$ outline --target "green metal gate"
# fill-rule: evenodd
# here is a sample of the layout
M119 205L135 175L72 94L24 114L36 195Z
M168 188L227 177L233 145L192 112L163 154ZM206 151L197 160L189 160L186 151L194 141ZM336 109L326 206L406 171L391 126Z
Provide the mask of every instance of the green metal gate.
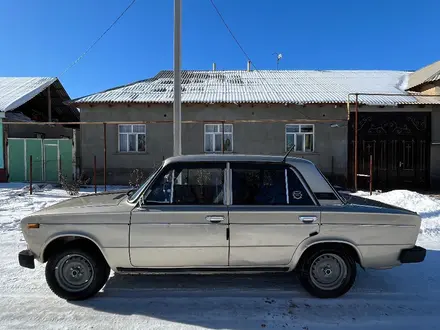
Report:
M72 163L73 159L72 153L73 149L72 144L72 140L68 139L34 139L8 138L8 170L10 182L22 182L29 181L30 163L30 157L32 154L32 180L35 182L58 182L60 172L70 181L73 177L73 167Z

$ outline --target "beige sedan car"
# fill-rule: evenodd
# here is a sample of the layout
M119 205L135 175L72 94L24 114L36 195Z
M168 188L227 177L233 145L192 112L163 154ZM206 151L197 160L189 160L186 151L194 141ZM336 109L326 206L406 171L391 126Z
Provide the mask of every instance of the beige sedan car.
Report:
M138 190L125 193L108 193L77 197L43 209L23 219L20 225L29 249L19 253L19 262L22 267L34 268L34 259L46 264L46 281L55 294L69 300L86 299L96 294L106 283L111 269L117 273L149 274L154 273L218 273L295 272L305 289L313 295L322 298L337 297L347 292L355 281L357 264L365 268L386 269L405 263L424 261L426 250L415 245L422 219L415 213L384 204L370 205L365 201L355 204L348 202L337 193L313 163L300 158L238 155L200 155L169 158L152 174Z

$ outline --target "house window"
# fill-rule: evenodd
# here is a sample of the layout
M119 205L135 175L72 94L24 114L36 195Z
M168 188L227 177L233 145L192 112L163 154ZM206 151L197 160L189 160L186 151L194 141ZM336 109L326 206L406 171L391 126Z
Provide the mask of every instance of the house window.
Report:
M314 152L314 124L288 124L285 129L286 137L286 151L290 149L293 144L294 146L293 151L300 152Z
M146 151L146 125L119 125L118 129L119 131L119 152L142 152Z
M204 135L204 152L222 152L222 136L223 134L223 150L226 152L233 152L233 124L205 124ZM224 133L222 134L222 129L224 126Z

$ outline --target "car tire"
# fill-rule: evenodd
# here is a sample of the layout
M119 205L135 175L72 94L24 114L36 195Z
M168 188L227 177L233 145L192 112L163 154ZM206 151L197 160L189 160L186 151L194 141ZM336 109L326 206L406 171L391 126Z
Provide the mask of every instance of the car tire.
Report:
M79 248L69 248L50 257L46 265L45 273L47 284L54 293L61 298L68 300L83 300L91 297L100 291L107 281L110 273L110 269L106 261L100 254L84 250Z
M356 277L356 263L352 256L342 249L323 249L317 250L304 256L300 263L298 274L299 280L303 287L312 295L319 298L336 298L345 294L354 284Z

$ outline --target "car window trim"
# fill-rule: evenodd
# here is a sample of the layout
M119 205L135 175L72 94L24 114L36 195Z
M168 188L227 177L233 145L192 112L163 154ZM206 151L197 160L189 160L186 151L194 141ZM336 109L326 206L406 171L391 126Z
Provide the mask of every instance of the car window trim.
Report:
M127 202L130 204L135 205L139 204L139 202L143 197L145 193L149 188L152 184L155 181L162 171L164 166L163 165L163 164L153 172L152 175L150 182L143 188L143 191L141 191L135 200L130 200L131 195L127 200Z
M226 164L225 174L224 187L224 205L228 206L232 204L232 189L231 170L230 164L229 160Z
M289 187L288 180L288 172L287 168L284 169L285 181L285 185L286 201L287 205L290 205Z

